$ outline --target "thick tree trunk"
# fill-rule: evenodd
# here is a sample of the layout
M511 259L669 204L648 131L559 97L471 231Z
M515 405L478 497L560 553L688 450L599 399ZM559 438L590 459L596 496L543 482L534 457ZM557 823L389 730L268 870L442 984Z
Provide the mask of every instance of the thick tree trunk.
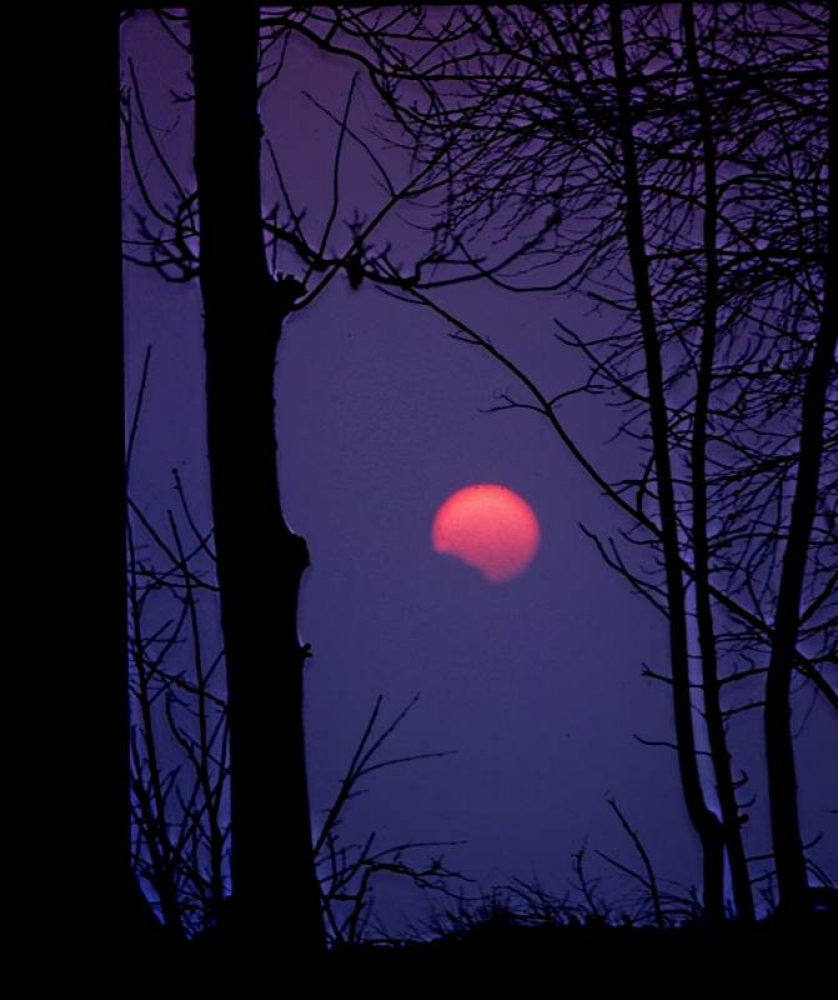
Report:
M27 763L21 781L22 802L9 815L12 895L22 889L15 924L49 943L49 954L94 968L103 949L109 954L142 953L160 937L160 926L132 871L129 748L130 729L126 602L124 403L119 44L119 9L54 9L41 73L24 89L23 110L15 122L29 151L22 185L34 194L47 191L85 206L85 221L72 232L72 248L50 272L48 294L33 295L31 282L20 299L19 312L38 314L38 329L58 331L49 341L49 363L44 367L44 342L28 336L30 372L38 371L39 391L20 398L18 420L26 446L7 458L9 493L17 486L21 506L50 503L32 517L32 548L28 551L14 617L19 634L28 634L16 616L31 609L31 635L39 652L14 703L50 712L51 718L19 728L15 753ZM20 193L17 201L26 207L27 227L19 227L25 257L27 236L36 255L38 236L50 231L51 205L44 201L41 212ZM50 600L55 554L81 544L85 554L68 562L70 577L58 600ZM59 89L69 105L86 109L80 116L56 116L45 126L42 113ZM55 149L83 148L85 156L65 158L56 172ZM89 624L96 638L83 649L73 640ZM69 317L83 317L84 333L74 332Z
M683 15L687 64L696 94L700 121L705 193L703 224L705 267L701 340L698 364L691 452L692 490L692 540L696 610L701 660L702 691L708 739L728 856L735 907L740 920L754 920L755 914L749 873L743 842L720 695L715 629L710 591L710 562L708 539L706 457L708 417L713 384L713 372L717 335L717 312L719 271L717 249L718 207L715 146L712 117L699 62L693 5L688 2L683 4Z
M260 124L257 107L258 6L246 4L231 10L202 3L190 7L195 94L195 157L200 217L200 277L204 305L209 463L228 685L231 767L233 903L229 918L239 940L263 944L280 938L299 957L323 948L323 930L312 853L303 726L303 669L305 654L297 634L298 590L309 557L304 541L290 531L283 517L278 484L274 397L275 354L284 313L278 303L277 287L268 274L263 245L260 175Z
M838 326L834 312L834 292L827 281L822 320L804 390L797 476L788 536L782 566L767 679L764 724L772 836L780 903L786 914L796 914L805 904L807 881L806 866L799 821L794 751L791 723L790 690L793 659L798 638L801 599L810 539L816 511L818 483L824 444L827 389L835 375L835 357L838 344ZM831 225L828 242L830 249L834 246L834 229Z
M702 844L704 907L708 920L724 920L723 875L724 869L724 842L722 825L705 802L697 760L690 686L685 589L681 571L674 488L669 449L669 434L662 365L645 244L641 192L633 134L631 105L620 4L611 3L610 22L614 54L619 120L619 138L623 162L626 203L626 230L630 262L641 327L646 365L653 449L655 465L668 605L673 703L679 770L688 814Z

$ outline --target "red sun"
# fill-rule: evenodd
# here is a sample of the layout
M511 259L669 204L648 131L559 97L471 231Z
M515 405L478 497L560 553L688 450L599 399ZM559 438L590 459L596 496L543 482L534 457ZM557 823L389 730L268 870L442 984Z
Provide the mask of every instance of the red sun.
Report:
M520 575L531 562L538 548L540 537L538 521L530 505L510 489L500 485L480 484L466 487L453 494L441 505L434 518L432 528L432 542L435 552L451 555L476 568L492 583L503 583Z

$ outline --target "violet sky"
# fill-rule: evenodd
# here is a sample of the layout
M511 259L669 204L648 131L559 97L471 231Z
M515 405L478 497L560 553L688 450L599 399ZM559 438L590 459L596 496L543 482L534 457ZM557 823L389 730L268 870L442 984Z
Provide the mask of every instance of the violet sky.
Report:
M641 746L633 735L665 740L673 736L668 691L641 677L642 664L667 669L667 623L603 563L577 524L613 536L622 523L541 419L527 412L485 414L499 393L517 389L509 375L476 350L454 341L439 319L366 286L354 292L341 275L309 310L289 320L279 350L277 376L280 484L290 526L307 539L313 563L302 584L300 635L314 648L307 679L306 711L314 828L332 796L377 695L390 718L418 691L421 699L389 746L393 756L452 749L456 755L384 771L370 779L368 793L354 802L343 830L349 841L375 830L381 846L403 841L466 841L444 851L450 865L476 880L469 893L517 878L538 880L558 894L571 884L571 856L587 839L592 873L605 876L602 892L617 903L632 887L592 854L596 848L633 865L636 859L605 802L614 796L641 836L661 878L699 884L698 844L688 824L671 751ZM125 268L127 395L135 399L145 347L153 345L150 381L132 474L134 496L148 516L161 518L173 501L172 468L179 469L198 517L209 524L199 288L166 284L154 272ZM292 45L282 76L263 103L263 118L295 196L314 221L327 210L335 126L304 98L307 90L340 115L352 71L302 45ZM483 482L505 484L529 501L540 522L541 544L533 565L519 577L500 586L431 548L431 521L440 503L461 486ZM558 314L581 330L603 334L603 318L586 318L586 306L542 294L515 296L480 283L449 291L445 304L503 347L551 393L568 388L585 376L579 359L553 338L552 317ZM191 180L189 105L170 103L168 89L186 90L187 58L146 12L123 27L124 52L133 58L151 116L178 171ZM835 724L817 704L797 744L804 837L824 836L812 856L837 878L835 781L827 776L838 755ZM563 414L580 444L609 470L632 467L636 457L623 441L608 445L616 415L599 401L569 403ZM365 158L352 151L345 166L343 215L350 218L354 198L369 207L377 196ZM422 919L429 899L383 884L381 913L387 920ZM761 722L757 714L739 726L735 744L760 796ZM757 808L747 849L762 854L770 848L764 808ZM354 123L368 125L376 103L361 84ZM403 258L411 258L410 234L402 226ZM126 166L125 195L134 187Z

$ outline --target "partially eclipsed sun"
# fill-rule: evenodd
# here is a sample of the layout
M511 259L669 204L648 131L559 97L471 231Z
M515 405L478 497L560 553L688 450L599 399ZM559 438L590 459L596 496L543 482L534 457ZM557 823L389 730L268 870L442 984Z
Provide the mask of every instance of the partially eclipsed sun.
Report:
M466 487L453 494L441 505L434 518L432 528L432 542L435 552L451 555L476 568L492 583L503 583L521 574L531 562L538 548L540 537L538 521L531 507L513 491L501 485L481 484Z

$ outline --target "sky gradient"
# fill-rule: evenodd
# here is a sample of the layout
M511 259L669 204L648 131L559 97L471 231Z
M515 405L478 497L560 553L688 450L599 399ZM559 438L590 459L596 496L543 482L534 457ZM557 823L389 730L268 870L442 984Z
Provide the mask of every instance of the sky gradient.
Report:
M304 313L291 316L279 345L277 372L280 486L288 522L308 543L312 565L303 578L299 631L314 653L307 668L306 713L314 834L378 695L383 695L385 716L394 716L416 692L421 699L387 747L393 756L453 749L454 755L386 770L370 777L368 793L353 803L343 831L349 841L375 831L381 846L408 841L464 841L444 851L449 865L476 881L466 891L534 877L559 895L570 886L572 855L587 841L593 873L608 872L595 848L634 865L631 847L605 802L613 796L640 834L661 878L697 886L700 877L698 843L687 822L673 752L636 741L672 739L671 703L666 688L641 676L643 664L665 672L668 655L666 622L604 564L578 524L607 537L623 524L542 419L526 411L486 413L502 392L517 391L510 376L480 352L453 340L437 317L384 296L366 283L356 292L342 276ZM149 518L161 520L174 497L171 470L178 468L200 524L210 520L204 429L201 309L198 285L170 286L151 271L125 266L127 397L135 401L147 345L152 347L148 386L132 470L132 495ZM307 90L340 115L351 72L298 45L264 103L263 118L295 195L315 220L324 210L335 127L304 98ZM480 283L447 291L444 304L502 347L552 394L571 387L586 376L579 359L553 337L555 315L591 334L604 334L603 318L586 315L587 306L543 293L516 296ZM451 493L473 483L497 483L517 492L532 506L540 526L540 544L531 566L515 578L495 586L477 571L434 551L430 538L433 515ZM123 48L133 59L149 112L178 171L191 178L189 107L169 103L168 89L186 87L184 56L147 13L124 25ZM803 837L824 836L811 855L833 878L838 877L838 819L827 773L838 752L835 724L819 702L797 742ZM610 472L633 468L638 458L624 440L609 444L617 417L598 400L570 401L561 413L578 442ZM355 153L346 158L344 215L377 197L367 164ZM760 798L761 721L753 712L732 740ZM382 882L381 915L387 920L421 919L429 899ZM753 854L770 849L763 809L748 839ZM615 903L631 891L631 885L612 871L601 888ZM361 89L358 118L365 125L375 101ZM411 258L410 233L402 229L403 257ZM217 626L207 615L206 634L219 643ZM126 163L125 194L135 190Z

